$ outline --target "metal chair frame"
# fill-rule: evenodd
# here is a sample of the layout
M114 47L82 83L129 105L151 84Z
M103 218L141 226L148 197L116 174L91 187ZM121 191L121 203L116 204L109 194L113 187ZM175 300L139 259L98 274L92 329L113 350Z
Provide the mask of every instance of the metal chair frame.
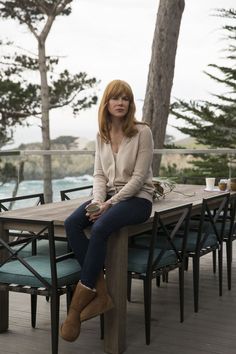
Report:
M36 299L37 295L43 295L51 298L50 304L51 310L51 336L52 354L58 354L58 339L59 317L59 312L60 296L64 294L71 294L77 282L65 285L66 286L58 286L57 275L57 263L61 262L74 256L71 252L60 256L56 256L55 246L54 229L53 221L47 222L37 220L37 225L41 225L41 230L35 234L30 234L22 240L8 242L0 238L0 248L3 252L8 253L4 261L0 262L0 273L1 271L1 267L8 262L17 260L35 276L42 284L42 286L35 287L17 284L5 283L0 283L0 290L5 290L30 294L32 307L34 307L36 303ZM19 252L30 243L34 242L41 238L41 236L45 236L47 234L49 245L49 251L51 275L51 284L39 274L39 270L34 268L28 263L28 257L24 258L20 256ZM20 249L16 250L11 248L17 244L21 245ZM32 220L24 220L24 224L32 223ZM20 223L21 219L13 219L14 222ZM29 258L36 257L38 255L34 255ZM2 222L6 219L1 218Z
M5 203L13 203L17 201L20 201L32 199L36 199L35 206L45 204L44 195L43 193L35 193L33 194L23 195L19 196L11 197L0 199L0 212L4 212L9 210ZM9 230L8 235L14 239L11 243L12 247L17 246L24 245L16 250L18 253L22 250L27 246L25 238L29 239L30 236L34 238L35 233L28 231L22 232L24 231L17 232L13 230ZM34 329L36 325L37 297L32 295L31 298L31 324ZM36 239L33 242L28 242L29 245L31 243L31 254L36 256L37 252L37 244ZM59 240L60 242L64 242L61 237L54 236L55 240ZM47 239L47 236L42 234L38 239L39 240L43 239ZM68 301L70 301L71 295L67 293ZM46 295L46 300L49 301L49 297L50 296ZM69 252L69 246L68 249Z
M236 240L236 225L235 221L236 213L236 194L230 196L230 199L229 206L226 219L226 224L227 222L229 223L229 227L225 229L223 236L223 242L225 242L226 248L226 253L227 273L227 282L228 290L231 290L232 284L232 259L233 257L232 252L233 254L232 242ZM216 273L216 251L214 251L213 254L213 272Z
M155 212L152 230L152 234L149 242L149 246L139 246L131 245L130 250L139 249L148 250L148 260L146 270L145 272L135 272L129 269L128 274L129 283L132 278L143 280L144 290L144 299L145 321L145 327L146 345L150 344L151 326L151 298L152 280L162 275L166 276L171 271L175 269L179 269L179 287L180 309L180 321L183 322L184 318L184 271L186 252L186 240L192 206L192 204L188 204L168 210L160 212ZM174 240L181 227L183 227L184 233L181 250L179 250L175 247ZM165 256L166 252L170 252L170 249L176 258L175 263L170 263L163 266L161 262ZM158 247L158 235L164 236L166 241L164 247L160 249L159 255L155 258L154 252ZM172 227L167 227L170 223Z
M66 194L74 192L88 189L92 189L94 185L90 184L89 185L83 186L78 187L69 189L61 190L60 193L61 198L62 202L64 200L68 200L71 198Z
M230 194L225 192L224 194L215 196L208 198L203 199L201 211L198 228L196 232L196 242L195 249L187 252L188 257L192 257L193 267L193 278L194 300L194 311L198 313L199 305L199 289L200 267L200 258L205 255L209 253L218 251L218 260L219 282L219 295L222 296L222 282L223 260L223 238L229 202ZM208 246L204 246L208 238L208 237L213 234L216 236L216 241L214 245ZM222 226L218 229L217 224L220 220Z

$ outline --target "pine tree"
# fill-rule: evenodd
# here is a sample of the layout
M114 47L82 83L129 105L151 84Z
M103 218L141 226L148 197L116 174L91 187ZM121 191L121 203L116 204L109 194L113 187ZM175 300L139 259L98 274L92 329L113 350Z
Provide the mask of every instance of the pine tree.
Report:
M50 110L62 107L66 105L71 105L76 115L81 107L85 108L96 102L97 99L95 95L88 100L79 94L86 89L94 86L96 79L88 79L86 73L80 73L73 76L66 70L59 75L59 79L55 80L51 79L49 72L50 68L55 62L48 57L46 53L46 42L51 29L58 16L69 16L72 10L71 6L72 0L12 0L7 1L0 1L0 17L4 20L16 20L20 25L25 26L35 39L37 44L37 53L35 57L23 56L17 57L19 66L26 69L37 70L39 74L39 85L29 84L24 80L16 81L13 68L10 74L13 78L9 78L9 84L14 83L12 90L17 90L23 95L27 93L27 100L31 95L30 99L31 107L27 106L24 112L26 116L22 117L22 103L15 113L20 114L19 123L27 116L33 116L27 110L32 108L34 117L36 115L40 116L40 122L42 134L42 142L43 150L50 150L50 131L49 126ZM46 203L52 201L52 179L51 156L48 154L43 156L44 186L44 195ZM4 84L7 83L8 78L4 76ZM16 95L12 94L14 104ZM4 122L11 122L11 118L9 118ZM19 72L17 65L15 74ZM8 75L6 70L3 75ZM9 96L7 91L7 98ZM2 132L5 133L3 128Z
M184 120L187 124L183 127L175 127L181 132L195 138L199 144L203 144L211 148L236 148L236 67L235 63L236 55L236 9L218 9L215 15L227 18L227 24L221 28L226 34L227 46L224 50L225 53L226 65L209 64L209 70L204 73L222 87L222 94L212 94L212 101L201 101L197 100L188 102L184 100L179 99L171 105L171 113L178 119ZM231 157L224 155L199 155L198 159L193 161L197 174L216 176L227 177L229 172L229 162Z

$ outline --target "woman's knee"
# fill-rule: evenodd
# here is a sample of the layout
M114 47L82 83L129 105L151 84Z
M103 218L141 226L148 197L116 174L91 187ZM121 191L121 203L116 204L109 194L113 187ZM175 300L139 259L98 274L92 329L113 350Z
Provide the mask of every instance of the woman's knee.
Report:
M68 217L65 219L64 224L66 231L70 230L71 228L78 227L80 223L80 221L78 217L78 215L77 217L74 213L72 214Z
M99 220L98 220L92 225L91 230L91 238L93 235L97 238L101 238L106 237L107 232L107 228L105 224L106 223L104 223Z

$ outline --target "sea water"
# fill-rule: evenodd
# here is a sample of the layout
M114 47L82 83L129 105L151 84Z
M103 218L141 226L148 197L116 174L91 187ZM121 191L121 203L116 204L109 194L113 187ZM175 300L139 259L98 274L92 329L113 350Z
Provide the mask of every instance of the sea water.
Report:
M82 175L84 176L72 177L66 177L62 179L56 179L52 181L53 195L53 201L57 201L61 200L60 193L61 190L75 188L92 184L93 180L93 177L89 175ZM43 180L30 180L28 181L22 181L19 185L17 196L32 194L37 193L43 193ZM15 186L15 182L13 181L0 185L0 199L13 197L12 196ZM77 195L87 195L89 191L83 190L79 191ZM24 201L24 206L27 206L27 201L28 200Z

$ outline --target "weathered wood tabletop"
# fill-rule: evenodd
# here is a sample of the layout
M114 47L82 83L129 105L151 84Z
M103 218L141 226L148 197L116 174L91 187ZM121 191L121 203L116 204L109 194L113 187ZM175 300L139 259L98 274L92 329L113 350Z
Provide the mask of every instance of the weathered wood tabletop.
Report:
M163 198L156 200L153 204L152 214L149 220L143 224L125 227L110 237L108 244L106 263L106 274L109 291L115 304L115 308L105 314L105 328L104 351L108 353L117 354L124 352L126 347L126 305L127 283L127 265L128 243L128 237L151 228L153 216L155 211L159 211L168 210L172 208L183 204L192 203L194 211L201 207L202 199L223 193L217 189L210 192L204 190L204 186L190 185L176 185L175 189ZM37 221L54 221L56 235L65 235L64 228L64 221L83 201L90 199L87 197L81 198L19 209L17 210L4 212L0 214L0 233L2 237L8 229L21 230L26 230L37 231L38 228ZM8 329L8 295L2 291L0 293L0 332ZM31 220L33 223L24 223L25 220Z

